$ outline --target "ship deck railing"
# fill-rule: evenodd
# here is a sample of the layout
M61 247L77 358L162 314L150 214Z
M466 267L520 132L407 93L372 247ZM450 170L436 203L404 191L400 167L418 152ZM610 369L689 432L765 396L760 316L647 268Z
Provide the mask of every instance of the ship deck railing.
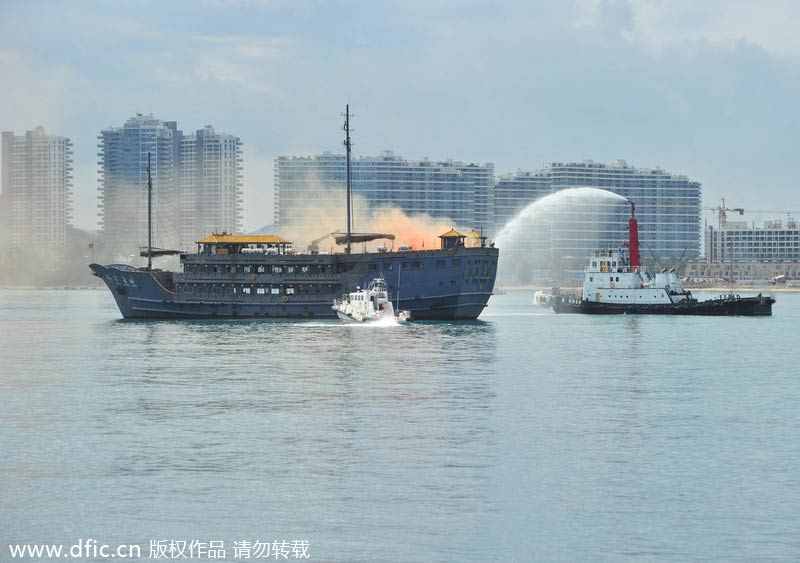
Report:
M198 262L249 262L279 258L283 261L317 261L321 258L333 256L338 258L359 257L369 254L370 258L377 259L381 256L392 256L403 255L420 257L429 256L460 256L463 250L471 251L484 250L483 254L490 255L497 249L488 247L460 247L453 252L449 249L433 249L391 250L387 252L354 252L350 254L340 253L317 254L313 253L297 253L276 255L252 253L240 254L184 253L180 255L181 261Z

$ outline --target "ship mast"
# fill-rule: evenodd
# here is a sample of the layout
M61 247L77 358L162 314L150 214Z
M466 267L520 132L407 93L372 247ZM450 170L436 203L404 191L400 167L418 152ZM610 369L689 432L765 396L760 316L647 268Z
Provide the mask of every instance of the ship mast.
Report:
M347 229L346 246L345 253L351 254L351 165L351 144L349 119L351 116L349 113L349 103L346 107L344 130L346 134L344 144L346 148L346 197L347 219Z
M151 167L151 153L148 149L147 156L147 166L148 188L148 247L147 254L148 262L147 269L152 271L152 190Z

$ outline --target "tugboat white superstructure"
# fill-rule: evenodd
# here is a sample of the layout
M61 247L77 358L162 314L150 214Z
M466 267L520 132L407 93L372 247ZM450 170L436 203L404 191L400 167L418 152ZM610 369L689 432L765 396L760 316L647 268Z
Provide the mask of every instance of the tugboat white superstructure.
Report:
M389 299L387 284L383 277L373 278L367 289L359 289L343 296L341 300L334 300L332 308L340 319L348 321L369 322L384 319L395 319L402 322L409 320L410 314L406 311L399 311L396 318L393 305Z
M677 275L672 271L665 270L656 274L654 279L642 272L638 266L632 266L629 257L623 248L616 251L598 251L594 253L587 268L582 297L584 301L627 304L662 305L675 304L692 297L690 292L683 289Z
M586 268L582 294L580 298L561 294L556 291L552 300L552 305L556 313L631 314L735 315L758 316L771 316L771 307L775 300L761 295L743 298L735 295L728 295L700 302L692 296L691 292L683 289L677 276L672 269L665 269L651 278L642 270L639 251L638 226L635 216L635 204L631 201L628 248L595 252Z

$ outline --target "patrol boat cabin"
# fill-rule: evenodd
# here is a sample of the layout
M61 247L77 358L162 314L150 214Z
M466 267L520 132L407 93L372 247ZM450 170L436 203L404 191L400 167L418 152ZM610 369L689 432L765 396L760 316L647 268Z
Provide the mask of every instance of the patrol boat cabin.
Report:
M357 288L355 292L343 295L341 300L334 300L332 308L340 319L347 321L369 322L386 318L395 319L394 309L389 297L386 280L382 277L375 277L366 289ZM408 320L409 316L408 312L402 310L396 319L402 321Z

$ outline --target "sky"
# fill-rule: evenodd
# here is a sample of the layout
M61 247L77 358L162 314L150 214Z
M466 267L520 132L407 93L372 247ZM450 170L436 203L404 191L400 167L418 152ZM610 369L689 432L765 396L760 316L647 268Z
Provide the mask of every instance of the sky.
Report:
M342 150L341 114L350 103L355 155L374 155L387 148L404 157L493 162L498 174L535 169L549 161L622 160L639 167L661 167L703 183L704 205L715 206L725 196L729 204L755 210L800 210L797 167L800 81L800 2L789 0L581 0L500 2L439 0L371 1L260 0L82 1L61 2L0 0L0 129L20 133L42 124L49 132L70 137L74 145L75 225L96 229L97 135L102 128L121 125L138 111L176 122L186 132L211 124L218 130L240 136L244 145L244 221L248 231L272 222L273 159L277 156ZM757 213L744 218L771 218Z

